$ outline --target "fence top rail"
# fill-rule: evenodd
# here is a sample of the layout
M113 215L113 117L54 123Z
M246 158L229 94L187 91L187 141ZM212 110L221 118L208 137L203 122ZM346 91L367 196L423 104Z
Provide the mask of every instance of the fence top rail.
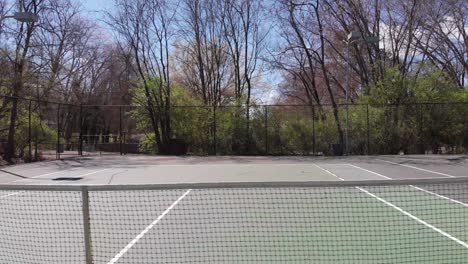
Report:
M362 187L398 186L415 185L457 184L468 184L468 177L459 177L455 178L443 178L421 179L387 180L342 181L287 181L265 182L218 182L196 183L182 183L160 184L153 184L135 185L131 184L125 185L0 185L0 191L55 191L70 192L87 190L90 191L128 191L151 190L161 190L190 189L266 189L289 188L319 188Z
M79 104L75 104L64 102L60 102L44 100L32 98L18 97L16 96L0 95L0 98L4 98L15 99L24 101L28 101L40 103L44 103L60 105L67 106L79 107L80 106Z
M368 106L374 107L397 106L426 105L439 105L462 104L468 104L468 101L451 101L447 102L424 102L402 103L382 103L378 104L372 103L338 103L337 106ZM6 98L37 102L40 103L45 103L77 107L115 107L126 108L124 107L132 108L145 107L142 105L115 105L109 104L105 105L89 104L75 104L63 102L58 102L38 99L32 98L18 97L5 95L0 95L0 98ZM251 107L294 107L331 107L334 105L330 104L313 105L307 104L252 104L248 106ZM244 107L247 105L244 104L240 105L222 105L218 106L200 105L174 105L171 107L190 108L227 108Z
M354 106L368 106L375 107L398 106L406 106L429 105L439 105L462 104L468 104L468 101L451 101L449 102L425 102L403 103L382 103L378 104L372 103L348 103L350 104L342 103L338 103L337 106L347 106L345 105ZM248 106L253 108L270 107L312 107L316 108L323 107L331 107L334 105L330 104L313 105L307 104L252 104ZM244 107L248 105L243 104L241 105L222 105L218 106L202 105L174 105L170 107L179 108L233 108ZM131 108L146 107L141 105L89 105L83 104L82 107L126 107Z

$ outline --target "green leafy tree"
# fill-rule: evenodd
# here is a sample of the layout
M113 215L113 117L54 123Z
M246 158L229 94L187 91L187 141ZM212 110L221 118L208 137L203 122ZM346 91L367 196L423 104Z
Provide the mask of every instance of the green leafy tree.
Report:
M466 129L467 104L462 102L466 97L466 92L448 79L443 72L437 71L428 72L417 77L411 76L403 76L396 67L386 71L385 76L372 87L370 96L363 97L360 101L369 103L372 107L371 112L371 132L374 142L373 149L378 153L384 153L395 154L399 152L410 153L423 153L429 150L436 153L440 152L442 147L456 151L457 146L467 145L463 141L467 131Z
M15 133L16 142L15 147L15 152L18 158L21 158L27 160L33 160L29 155L28 149L29 147L29 112L21 108L18 112ZM42 120L38 113L32 111L31 116L31 140L33 147L40 145L45 143L56 142L57 138L57 131L49 126ZM1 119L0 126L3 127L8 126L8 119ZM55 145L48 147L51 149L55 149ZM37 153L40 157L42 153ZM40 148L43 150L45 148ZM0 135L3 137L4 135Z
M207 136L210 126L210 108L202 107L200 102L188 94L186 89L174 83L171 87L171 132L173 138L182 139L189 144L192 151L199 152L205 151L207 140ZM146 102L146 92L144 87L141 85L136 87L132 91L132 104L142 105L130 112L131 117L135 120L138 132L145 134L139 145L140 151L148 153L161 153L157 148L155 133L152 130L150 115L148 114ZM149 78L148 82L151 93L158 93L160 80L157 78ZM189 106L197 106L201 107L186 107ZM156 115L161 114L156 112Z

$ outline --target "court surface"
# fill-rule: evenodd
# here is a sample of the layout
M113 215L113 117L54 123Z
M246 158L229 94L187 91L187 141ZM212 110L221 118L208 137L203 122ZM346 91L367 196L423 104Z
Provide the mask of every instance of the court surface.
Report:
M329 170L346 180L378 180L387 178L396 179L403 179L444 178L468 176L468 157L464 156L390 156L331 158L321 157L190 157L152 157L135 155L121 156L89 156L81 158L32 163L3 168L0 172L0 184L65 185L150 184L220 182L291 181L325 181L338 179L323 169ZM79 179L75 181L60 181L56 179L65 177Z
M89 215L93 257L94 263L465 263L468 258L468 179L468 156L393 156L332 158L318 157L158 157L136 156L97 156L78 159L43 162L2 168L0 175L0 245L0 263L85 263L81 189L71 189L64 191L30 190L12 190L8 186L44 185L49 186L89 186ZM420 184L379 185L378 181L388 182L408 179L423 180ZM165 189L160 185L153 188L137 189L146 184L177 184L180 188ZM344 185L350 181L370 181L371 184L354 186ZM224 183L214 188L202 188L204 183ZM109 185L134 185L133 189L121 189ZM314 182L332 182L326 186L314 186ZM262 186L260 182L277 182L274 186ZM429 184L424 179L441 179ZM248 187L248 182L256 182L255 188ZM278 182L285 182L285 187L279 187ZM445 179L452 183L441 183ZM231 185L240 182L240 186Z

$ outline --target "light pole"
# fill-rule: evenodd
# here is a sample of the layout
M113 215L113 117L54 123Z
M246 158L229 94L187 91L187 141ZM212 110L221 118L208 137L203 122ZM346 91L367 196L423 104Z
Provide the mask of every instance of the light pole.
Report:
M2 21L7 18L12 18L20 22L24 22L28 23L37 22L39 18L38 15L35 14L30 12L16 12L12 15L9 15L1 17L0 16L0 21Z
M349 125L349 104L350 82L350 44L360 41L364 41L370 44L375 44L379 42L379 38L375 36L370 36L364 39L361 32L353 31L348 34L346 42L347 49L346 56L347 67L346 74L346 84L345 95L346 111L345 138L344 142L345 152L344 150L345 155L349 155L349 147L348 145L349 141L348 137Z

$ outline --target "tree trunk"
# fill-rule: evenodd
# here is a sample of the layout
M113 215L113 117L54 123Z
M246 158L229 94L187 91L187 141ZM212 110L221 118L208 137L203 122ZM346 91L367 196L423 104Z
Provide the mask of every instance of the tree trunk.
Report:
M5 160L10 163L13 163L13 159L15 155L15 132L16 128L17 110L18 99L17 98L13 98L12 106L10 114L10 120L8 136L7 147L5 154Z
M246 138L247 136L246 147L247 153L250 154L251 148L251 144L250 117L250 110L251 90L251 83L250 76L249 78L247 73L245 77L246 78L247 88L246 110Z

